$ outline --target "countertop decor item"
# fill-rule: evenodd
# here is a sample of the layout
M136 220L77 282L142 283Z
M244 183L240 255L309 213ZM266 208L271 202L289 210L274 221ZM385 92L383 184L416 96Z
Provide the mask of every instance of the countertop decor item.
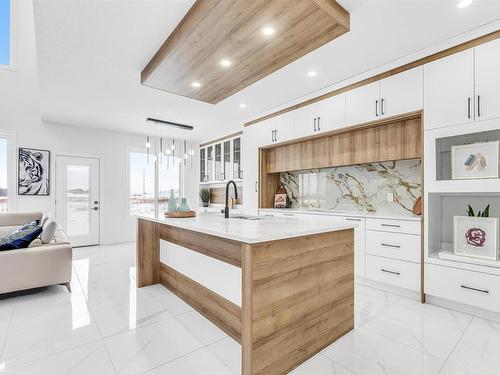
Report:
M171 189L170 197L168 201L168 211L169 213L174 212L177 210L177 200L175 197L174 191L175 190Z
M489 204L483 212L479 211L477 216L474 216L474 212L469 204L468 216L454 216L454 253L455 255L494 260L498 260L499 246L498 242L499 234L498 218L494 217L489 217Z
M490 142L484 142L465 145L451 146L452 179L470 179L493 178L500 178L499 157L500 141L494 141Z
M416 215L422 215L422 196L418 197L413 206L412 212Z
M203 207L208 207L210 202L210 190L208 189L201 189L200 192L200 198L202 202Z
M281 183L275 195L274 208L286 208L287 206L287 194L286 190L283 185Z
M186 198L185 197L181 199L181 202L178 208L178 211L182 212L186 212L191 211L190 207L188 206Z
M196 217L196 212L194 211L175 211L173 212L169 212L165 213L165 216L169 218L189 218Z

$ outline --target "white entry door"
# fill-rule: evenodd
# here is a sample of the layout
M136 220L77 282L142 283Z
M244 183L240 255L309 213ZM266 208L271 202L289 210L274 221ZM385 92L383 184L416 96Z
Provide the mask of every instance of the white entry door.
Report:
M64 229L73 246L87 246L99 244L99 229L100 209L99 186L99 159L82 157L57 156L56 161L56 219Z

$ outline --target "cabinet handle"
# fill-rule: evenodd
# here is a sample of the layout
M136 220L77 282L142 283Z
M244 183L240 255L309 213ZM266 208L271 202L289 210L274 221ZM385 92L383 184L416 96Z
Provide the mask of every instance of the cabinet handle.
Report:
M284 216L294 216L294 214L292 213L283 213Z
M381 243L381 246L395 248L400 248L400 246L399 245L395 245L383 243Z
M318 117L317 120L317 128L319 132L320 130L320 117Z
M255 192L258 192L258 181L256 181L255 184Z
M384 113L384 100L382 97L381 102L381 114L383 117Z
M378 100L376 100L375 103L375 112L377 118L379 116L378 111Z
M397 272L384 269L380 269L381 272L390 273L388 274L398 275L399 277L400 273L401 272Z
M480 95L478 95L477 98L477 114L479 118L480 116Z
M346 221L353 221L360 222L361 220L362 219L354 218L345 218Z
M278 141L277 134L278 134L276 129L275 132L275 141Z
M470 120L471 116L471 99L469 96L468 101L468 117Z
M394 224L381 224L381 226L386 227L391 227L400 228L400 225Z
M474 291L480 292L485 294L489 294L489 291L487 290L481 289L470 287L464 285L460 285L461 288Z
M316 124L317 119L315 117L314 120L314 132L316 132L317 131Z
M275 130L272 130L272 142L276 141L275 140Z

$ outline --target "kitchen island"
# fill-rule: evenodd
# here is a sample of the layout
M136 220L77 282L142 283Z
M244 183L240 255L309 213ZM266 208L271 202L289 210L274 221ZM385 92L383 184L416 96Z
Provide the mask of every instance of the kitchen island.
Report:
M172 219L142 217L138 218L137 255L137 276L138 288L160 283L185 301L242 345L242 374L285 374L351 330L354 325L354 233L352 224L290 218L248 217L235 217L227 219L217 213L202 213L194 218Z

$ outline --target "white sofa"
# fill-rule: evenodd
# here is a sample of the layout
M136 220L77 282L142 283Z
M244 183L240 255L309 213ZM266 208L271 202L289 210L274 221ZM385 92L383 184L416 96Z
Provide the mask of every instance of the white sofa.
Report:
M46 244L42 244L24 249L0 251L0 294L46 286L61 284L66 286L71 293L72 257L72 247L66 236L62 230L58 229L52 241ZM6 213L0 214L0 237L10 234L17 228L34 220L41 220L43 213L35 212L30 213Z

